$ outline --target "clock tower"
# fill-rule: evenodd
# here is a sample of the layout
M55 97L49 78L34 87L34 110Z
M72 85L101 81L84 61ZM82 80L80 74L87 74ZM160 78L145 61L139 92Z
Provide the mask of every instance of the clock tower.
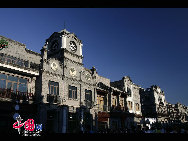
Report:
M82 64L83 55L82 54L82 49L83 43L82 45L81 39L80 41L74 33L71 33L69 32L65 29L64 29L59 32L55 32L46 40L47 48L47 54L48 58L55 58L59 60L69 59L80 64Z

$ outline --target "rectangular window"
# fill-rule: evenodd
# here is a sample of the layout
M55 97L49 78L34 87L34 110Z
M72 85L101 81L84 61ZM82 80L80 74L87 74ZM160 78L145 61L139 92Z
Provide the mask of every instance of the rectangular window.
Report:
M124 100L122 99L121 98L120 103L121 107L124 107Z
M137 103L135 104L136 108L136 111L139 111L139 104Z
M72 98L72 91L69 87L69 98Z
M116 100L115 96L113 96L112 101L112 105L115 106L116 106Z
M85 90L85 100L92 101L92 91L90 90Z
M51 89L50 94L53 94L53 90L54 86L52 85L50 85L50 91Z
M0 80L3 79L7 79L7 76L4 74L0 74Z
M2 74L0 74L0 88L4 88L13 90L15 93L17 89L19 91L22 92L27 92L27 79L20 78L8 75Z
M27 79L24 79L20 78L19 81L21 83L27 84Z
M132 110L132 102L130 101L128 101L129 109Z
M8 76L8 80L16 82L18 82L18 77Z
M57 82L49 81L49 94L59 95L59 83Z
M77 99L77 87L73 86L70 86L69 84L69 98Z
M92 105L92 91L90 90L85 89L85 103L88 108L90 108Z
M17 90L17 83L14 83L13 86L13 92L16 92Z
M20 82L18 90L21 92L27 92L27 85L25 84L21 84Z
M11 91L12 86L12 82L8 82L7 85L7 89L10 89Z

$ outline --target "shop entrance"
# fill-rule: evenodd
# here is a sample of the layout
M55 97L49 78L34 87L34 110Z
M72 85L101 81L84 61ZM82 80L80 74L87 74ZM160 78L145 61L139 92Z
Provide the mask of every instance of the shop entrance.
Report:
M47 112L47 118L46 129L47 133L57 133L58 132L58 128L59 116L59 112L55 110L50 110L48 111Z

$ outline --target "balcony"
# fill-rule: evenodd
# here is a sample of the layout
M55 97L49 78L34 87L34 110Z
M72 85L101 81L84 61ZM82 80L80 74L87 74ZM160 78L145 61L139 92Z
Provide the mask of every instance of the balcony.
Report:
M49 102L51 104L61 104L61 100L59 95L49 94L47 94L47 102Z
M9 89L0 88L0 97L2 98L6 98L14 100L18 100L29 101L34 101L35 99L35 95L34 97L33 93L23 92L18 91L14 91Z

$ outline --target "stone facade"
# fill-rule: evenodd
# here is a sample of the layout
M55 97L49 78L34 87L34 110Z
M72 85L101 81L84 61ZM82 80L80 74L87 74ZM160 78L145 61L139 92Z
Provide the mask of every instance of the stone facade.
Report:
M141 89L140 88L141 98L142 108L142 112L144 116L154 118L158 118L159 122L160 120L164 120L165 117L166 119L167 113L166 102L164 93L159 86L153 85L151 87L146 89L147 90Z
M155 118L159 121L169 120L171 116L171 111L180 111L183 123L187 121L187 107L180 104L177 104L173 106L166 102L164 93L159 87L154 85L150 88L144 89L133 83L130 77L125 76L120 80L112 82L109 79L99 75L94 66L90 69L84 67L82 50L83 46L82 42L74 33L70 33L65 29L58 32L54 32L46 41L41 50L41 54L28 50L25 45L2 36L0 38L8 42L8 47L0 50L0 104L5 105L1 107L2 111L0 117L3 121L7 120L4 117L8 118L6 108L7 102L10 105L17 101L24 106L27 113L22 113L26 116L24 118L28 117L34 114L37 122L43 124L44 132L51 133L72 133L82 131L87 131L94 130L94 131L110 129L116 130L120 128L130 128L131 126L140 124L141 118ZM32 110L27 112L27 107L36 107ZM0 129L4 130L5 126L2 127ZM13 113L10 109L9 112Z
M141 109L140 96L139 90L140 88L138 85L134 84L130 78L131 77L126 76L122 78L122 80L111 82L111 85L127 93L126 103L125 103L127 108L129 112L134 114L135 116L134 115L134 120L132 121L137 122L139 123L140 121L140 119L142 115Z
M174 121L174 122L178 121L183 123L188 121L188 107L179 103L173 104L167 103L167 107L168 119L166 120L170 121Z

